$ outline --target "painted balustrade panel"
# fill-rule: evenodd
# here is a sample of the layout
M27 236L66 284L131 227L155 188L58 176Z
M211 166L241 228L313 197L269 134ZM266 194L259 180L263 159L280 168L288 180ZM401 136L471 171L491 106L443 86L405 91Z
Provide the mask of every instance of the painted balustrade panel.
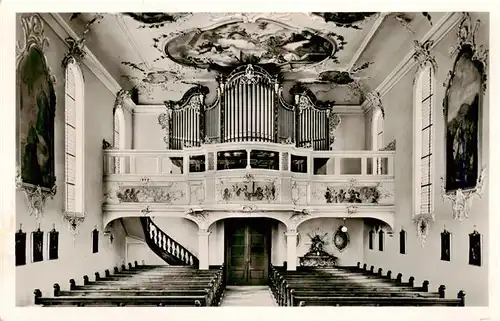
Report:
M259 176L248 173L241 177L237 177L217 178L216 185L216 202L219 203L237 204L248 203L266 203L277 204L281 203L280 193L281 181L279 177Z
M177 181L148 182L147 184L141 181L115 181L105 183L104 203L110 204L131 203L159 203L173 205L179 204L177 205L190 204L189 200L191 193L193 190L189 182ZM199 192L195 192L195 197L202 197L198 196Z
M317 181L311 183L311 204L314 205L333 204L344 204L348 203L378 205L390 205L394 204L394 181L360 181L353 179L349 181Z

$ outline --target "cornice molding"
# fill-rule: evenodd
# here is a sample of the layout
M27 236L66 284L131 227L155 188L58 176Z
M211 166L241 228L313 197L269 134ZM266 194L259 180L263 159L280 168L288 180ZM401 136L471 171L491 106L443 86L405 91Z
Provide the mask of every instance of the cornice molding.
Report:
M92 73L114 94L120 91L122 88L118 83L104 67L90 50L87 46L85 49L86 54L84 59L82 59L82 63L87 66ZM80 38L58 13L40 13L41 17L44 21L65 44L69 47L66 39L69 37L79 42Z
M446 13L422 38L418 43L424 43L431 40L433 45L428 48L430 50L437 46L440 42L460 21L462 17L462 12L453 12L451 13ZM414 67L419 63L413 58L416 50L412 49L375 90L383 97L385 95ZM373 107L369 101L366 101L361 105L366 114Z

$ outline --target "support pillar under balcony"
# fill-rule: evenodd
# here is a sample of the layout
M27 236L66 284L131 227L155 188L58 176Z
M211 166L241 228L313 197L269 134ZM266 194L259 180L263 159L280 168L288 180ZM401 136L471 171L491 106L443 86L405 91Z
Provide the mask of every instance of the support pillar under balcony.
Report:
M199 266L199 270L208 270L209 268L209 238L210 232L206 230L199 230L198 235L198 252Z
M297 257L297 231L295 230L290 230L286 232L287 246L287 270L291 271L295 271L296 269Z

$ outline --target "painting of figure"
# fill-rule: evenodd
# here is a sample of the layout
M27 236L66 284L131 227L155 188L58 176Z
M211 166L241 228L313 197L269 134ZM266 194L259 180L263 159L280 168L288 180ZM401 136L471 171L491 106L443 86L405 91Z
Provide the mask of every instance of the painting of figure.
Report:
M458 189L465 189L474 188L478 177L479 161L478 157L479 153L479 115L481 91L481 75L480 70L476 64L472 61L472 52L469 50L464 50L459 55L455 63L452 76L447 91L444 103L445 110L446 130L446 191L452 191Z
M33 47L21 61L17 69L20 120L19 125L19 150L20 154L21 176L23 182L32 185L50 189L55 184L54 161L54 120L56 99L52 80L42 52Z

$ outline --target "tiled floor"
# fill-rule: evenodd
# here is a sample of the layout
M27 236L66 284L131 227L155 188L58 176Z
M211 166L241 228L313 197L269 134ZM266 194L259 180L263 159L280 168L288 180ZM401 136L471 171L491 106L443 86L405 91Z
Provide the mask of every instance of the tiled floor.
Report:
M277 305L268 286L227 286L225 292L221 305L222 307L231 306L235 307L242 306L277 306Z

